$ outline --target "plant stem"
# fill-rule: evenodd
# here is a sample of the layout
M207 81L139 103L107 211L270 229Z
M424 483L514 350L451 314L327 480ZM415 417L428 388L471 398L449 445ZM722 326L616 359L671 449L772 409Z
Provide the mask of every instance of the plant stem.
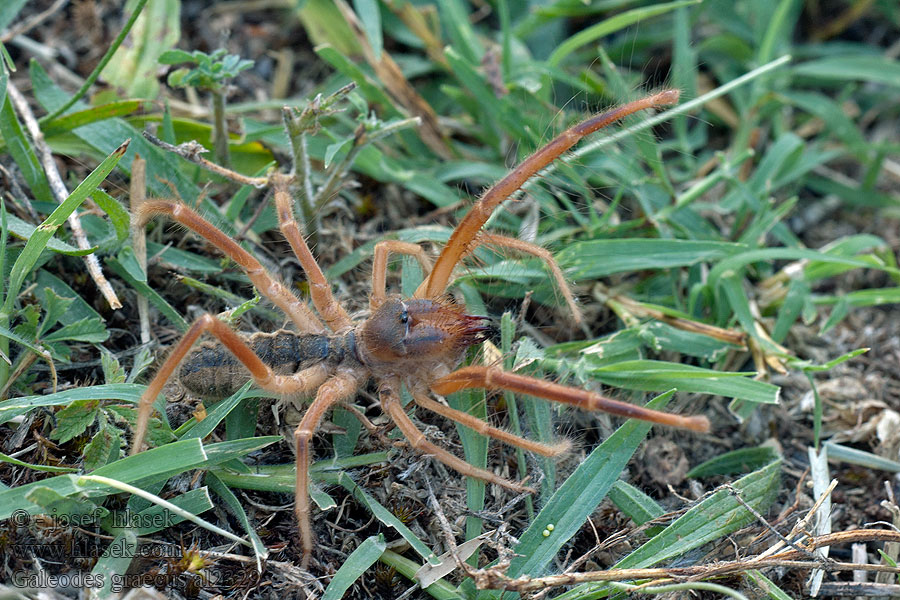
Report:
M214 140L214 151L218 164L223 167L230 168L230 160L228 142L228 134L225 116L225 102L224 91L220 90L212 90L212 105L214 121L213 136Z

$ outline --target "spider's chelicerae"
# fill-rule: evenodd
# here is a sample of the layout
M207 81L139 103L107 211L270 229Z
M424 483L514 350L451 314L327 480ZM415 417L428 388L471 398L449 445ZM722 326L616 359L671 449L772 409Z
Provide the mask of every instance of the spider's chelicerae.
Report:
M504 371L495 365L458 368L468 347L482 340L487 329L481 317L467 315L464 308L445 295L454 267L478 245L491 244L538 256L546 262L569 306L578 317L572 294L552 256L545 249L519 240L480 231L492 212L531 177L588 134L639 110L677 103L678 91L667 90L594 116L570 128L529 157L483 195L455 229L433 266L421 246L398 241L383 241L375 246L369 318L354 323L338 301L309 249L293 215L290 175L274 173L269 176L280 226L308 277L311 300L319 316L262 267L257 259L187 206L170 200L148 201L138 211L135 221L139 228L156 215L166 215L202 236L240 265L259 292L285 312L298 331L256 336L249 341L208 313L195 321L156 374L140 400L132 453L141 450L154 400L186 356L180 377L188 388L202 370L233 361L224 349L207 347L188 353L203 333L209 332L244 366L259 387L278 394L302 394L314 397L296 430L296 515L299 527L303 568L309 564L314 542L307 489L311 439L329 407L352 398L371 379L375 380L382 409L403 433L413 448L433 456L458 472L520 492L526 487L471 465L429 441L408 416L400 401L401 386L406 385L417 405L505 443L546 456L557 456L566 450L568 443L548 445L521 438L435 400L431 394L446 395L469 387L509 391L536 396L588 410L597 410L703 432L710 428L704 416L685 417L646 409L581 389ZM386 294L386 268L389 253L413 255L427 275L412 299ZM222 383L231 390L233 381Z

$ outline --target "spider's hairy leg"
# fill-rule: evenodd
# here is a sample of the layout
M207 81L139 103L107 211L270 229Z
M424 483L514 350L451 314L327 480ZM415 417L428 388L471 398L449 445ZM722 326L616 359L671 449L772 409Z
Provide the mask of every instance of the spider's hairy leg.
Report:
M178 365L204 332L211 333L246 367L257 384L268 391L284 394L308 393L315 389L327 379L330 371L323 365L316 365L290 375L277 375L257 356L243 339L223 322L208 313L196 320L171 352L142 395L139 401L137 418L131 452L132 456L140 451L145 437L154 401L173 374Z
M436 298L445 291L454 268L461 258L467 254L474 239L494 210L507 198L515 192L529 179L584 137L633 113L653 107L676 104L680 92L669 89L598 114L566 130L527 158L505 177L490 188L472 208L455 229L437 260L424 289L417 292L416 297Z
M394 422L416 451L430 455L463 475L473 477L489 483L494 483L515 492L534 491L533 489L516 482L510 481L502 478L489 471L478 468L457 457L448 451L428 441L424 434L418 429L406 413L397 394L389 388L382 388L379 392L382 409Z
M417 405L463 425L482 435L496 439L506 444L526 450L547 457L559 456L567 452L571 446L569 440L564 440L552 445L532 441L504 430L492 426L481 419L467 413L446 406L430 398L425 393L413 393L413 397Z
M326 411L335 404L347 399L353 395L365 377L365 373L351 369L340 371L321 385L312 404L308 408L294 433L296 449L296 467L295 512L299 527L302 554L301 568L307 569L312 554L314 537L310 523L310 510L308 489L309 481L308 473L310 458L309 443Z
M412 256L419 262L424 274L426 278L431 271L431 262L422 247L418 244L393 240L386 240L377 243L374 249L371 296L370 297L370 308L374 310L383 303L386 297L386 277L388 256L390 252Z
M460 369L433 382L431 388L436 394L445 395L467 388L481 388L489 390L505 390L538 397L575 406L582 409L600 411L629 418L634 418L664 425L687 429L698 432L707 432L711 429L708 419L704 416L684 416L653 410L608 398L599 394L578 388L566 386L536 378L507 372L497 368L478 366L468 366Z
M170 200L157 199L144 202L140 207L133 222L133 227L142 228L153 216L164 215L193 231L214 245L240 266L260 293L282 309L301 332L316 333L324 333L325 329L323 325L306 304L293 295L287 288L268 273L260 262L233 240L186 205Z
M300 230L294 215L292 197L290 191L291 176L277 173L270 175L280 228L307 276L310 287L310 295L316 308L332 331L340 331L350 327L353 323L346 311L333 296L330 285L312 254Z
M583 322L583 314L577 305L572 291L566 281L562 271L551 253L543 247L516 238L480 231L473 243L475 247L485 244L508 248L532 255L542 260L550 271L571 312L576 323L579 324Z

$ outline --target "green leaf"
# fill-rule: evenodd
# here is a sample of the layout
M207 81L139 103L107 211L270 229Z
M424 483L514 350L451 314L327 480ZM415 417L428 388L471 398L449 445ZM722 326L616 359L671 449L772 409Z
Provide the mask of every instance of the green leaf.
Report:
M164 52L159 56L158 61L160 64L174 65L187 62L194 63L196 62L193 54L179 49L171 49Z
M152 503L149 507L133 515L127 515L123 517L124 522L132 526L137 535L145 536L178 524L185 521L184 517L173 513L167 509ZM180 508L195 515L204 513L214 507L206 487L201 487L167 499L171 503Z
M51 439L64 443L81 434L96 420L100 412L99 402L95 400L84 400L73 403L56 414L57 427L50 434Z
M40 486L34 486L25 497L27 501L41 507L46 515L66 515L72 523L90 523L108 514L108 510L90 501L62 495L50 487Z
M42 125L42 131L47 138L59 135L89 124L117 117L121 117L151 107L151 103L143 100L120 100L66 114Z
M682 392L702 393L718 395L759 403L774 404L778 402L780 387L752 379L755 373L731 372L718 371L690 365L651 360L635 360L614 363L587 369L590 375L609 385L634 390L659 392L673 387Z
M127 572L134 557L139 556L137 549L137 539L135 533L129 528L118 533L103 553L90 573L97 577L97 581L102 581L102 586L95 591L97 598L117 598L120 594L117 590L117 581L121 581L122 576Z
M617 480L609 492L609 499L638 526L646 522L662 516L665 512L654 500L635 487L621 480Z
M361 22L367 38L373 52L376 61L381 60L381 56L383 49L383 41L380 5L378 0L353 0L353 7Z
M66 243L54 237L49 240L46 247L51 250L58 253L70 256L84 256L92 253L98 250L96 246L85 249L81 249ZM26 240L30 239L38 229L37 227L20 219L13 215L8 215L8 222L9 232L19 239Z
M149 302L156 308L174 325L183 333L187 331L189 325L171 305L146 283L146 277L139 265L133 251L130 247L125 247L117 257L108 257L106 263L114 272L124 279L140 294L148 298Z
M4 101L0 107L0 133L7 150L21 170L24 178L35 197L39 200L47 202L54 201L46 176L29 139L24 132L12 105L12 101ZM6 100L6 91L8 75L5 69L0 69L0 89L3 93L0 97L0 101Z
M121 242L128 238L130 233L130 217L128 212L117 199L111 196L102 190L97 189L93 195L93 199L104 212L108 215L116 233L117 240Z
M681 555L706 543L732 533L755 518L728 490L720 489L689 510L661 533L616 564L614 568L637 568L648 567ZM781 460L772 463L734 482L732 486L746 503L760 513L765 512L777 495L780 484Z
M93 318L86 318L82 320L62 327L51 333L44 336L41 340L46 342L57 341L79 341L93 343L100 343L108 339L109 333L101 320Z
M52 289L56 295L74 300L65 313L60 317L59 322L63 324L68 325L87 318L102 319L99 313L95 310L66 283L61 279L43 269L37 271L35 294L41 304L45 304L47 300L45 289Z
M34 465L17 459L2 453L0 453L0 462L8 463L17 466L43 472L54 473L70 473L79 471L76 468L51 466L47 465ZM4 488L0 488L1 491Z
M897 473L900 472L900 462L879 456L869 452L852 448L839 444L831 442L825 442L824 445L827 450L827 455L828 459L842 462L852 464L863 466L869 469L874 469Z
M122 442L121 433L119 429L108 425L105 419L102 419L103 424L85 448L83 453L84 457L84 467L86 471L92 471L107 464L113 463L120 458Z
M6 29L12 22L27 2L27 0L5 0L0 6L0 30Z
M250 521L240 501L234 494L212 471L208 471L205 476L205 481L211 490L223 500L232 514L240 521L252 544L255 555L256 555L258 564L268 556L268 550L260 538Z
M322 597L322 600L340 600L353 583L362 576L365 571L374 564L386 549L386 543L382 533L375 536L371 536L362 542L344 561L332 578Z

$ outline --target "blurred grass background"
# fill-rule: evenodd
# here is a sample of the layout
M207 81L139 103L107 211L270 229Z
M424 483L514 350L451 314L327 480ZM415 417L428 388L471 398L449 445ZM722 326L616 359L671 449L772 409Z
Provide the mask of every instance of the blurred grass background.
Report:
M0 508L105 510L107 519L126 508L102 485L71 505L86 483L67 473L44 479L54 469L83 469L160 491L171 474L212 467L200 487L177 496L192 515L210 508L209 490L223 500L256 552L292 539L290 511L281 511L263 543L234 490L251 485L236 457L274 463L265 490L291 493L290 448L262 435L279 431L273 423L257 423L256 392L244 388L199 425L156 424L155 444L181 437L152 458L122 458L133 405L160 349L172 344L200 312L236 309L243 330L270 330L284 319L255 297L245 276L202 240L161 223L149 226L146 271L130 234L129 208L137 189L188 202L305 295L305 279L283 243L266 193L251 186L237 186L147 142L140 134L147 127L169 144L195 140L226 157L234 169L250 177L293 164L301 178L297 205L321 265L348 309L365 309L369 286L368 261L377 240L398 239L439 247L479 193L527 155L591 112L670 86L691 109L664 116L650 129L647 114L633 115L612 137L597 133L552 167L494 215L487 228L548 247L574 287L587 321L576 327L541 261L481 248L452 286L472 314L503 315L499 345L506 366L587 386L607 385L635 402L652 392L678 412L708 413L723 445L672 433L707 489L737 476L759 510L792 500L778 474L782 458L791 477L820 461L816 492L829 477L822 448L830 436L832 458L863 424L835 430L817 389L817 374L858 355L862 339L833 343L834 334L854 311L880 309L889 323L900 294L896 264L900 157L900 7L893 1L646 2L619 0L536 2L392 1L222 2L140 0L121 7L90 1L55 7L41 21L37 5L15 0L0 6L5 62L0 88L0 162L3 166L0 337L0 414L7 423ZM614 435L609 419L579 418L535 399L469 394L450 402L536 439L553 439L559 424L579 437L586 454L561 465L502 449L517 475L540 479L541 495L516 507L513 576L544 574L567 551L590 549L583 527L607 496L637 526L673 507L665 496L654 499L633 485L655 481L640 473L618 479L647 431L629 424ZM377 521L329 560L347 561L328 594L361 593L376 559L405 575L444 543L440 533L399 518L390 497L361 466L380 464L383 449L359 433L359 423L340 412L332 419L347 431L318 450L336 457L317 477L335 487L312 490L322 509L352 495ZM625 558L621 566L649 566L737 530L749 517L723 493ZM329 97L352 82L357 86L303 131L285 131L279 111L284 104L302 111L317 94ZM458 501L469 510L465 535L480 535L485 519L470 512L502 506L509 498L472 480ZM897 471L893 442L862 441L865 467ZM85 269L82 254L94 255L124 308L113 311ZM497 464L484 439L460 427L463 451L472 464ZM391 288L409 295L422 277L413 260L397 259ZM227 423L216 458L204 457L188 440L208 435L221 420ZM426 591L434 597L475 596L470 583L449 577ZM796 406L804 392L812 393L812 409L789 412L799 425L764 405ZM88 566L96 572L125 572L130 562L111 558ZM425 510L423 483L404 481L407 499ZM383 545L398 532L416 552L402 556ZM781 578L788 598L807 593L799 576ZM611 589L587 586L559 597L601 597ZM78 214L87 244L61 224ZM731 586L757 589L761 581L748 576ZM37 127L57 160L42 156ZM890 345L872 350L874 358L895 356ZM135 531L106 529L129 544ZM53 169L61 172L64 191L54 190ZM897 411L896 394L877 398ZM697 514L712 524L708 532L696 527ZM155 510L132 497L131 510ZM858 526L849 514L835 529ZM120 160L115 151L127 138L132 140ZM38 119L29 127L26 104Z

